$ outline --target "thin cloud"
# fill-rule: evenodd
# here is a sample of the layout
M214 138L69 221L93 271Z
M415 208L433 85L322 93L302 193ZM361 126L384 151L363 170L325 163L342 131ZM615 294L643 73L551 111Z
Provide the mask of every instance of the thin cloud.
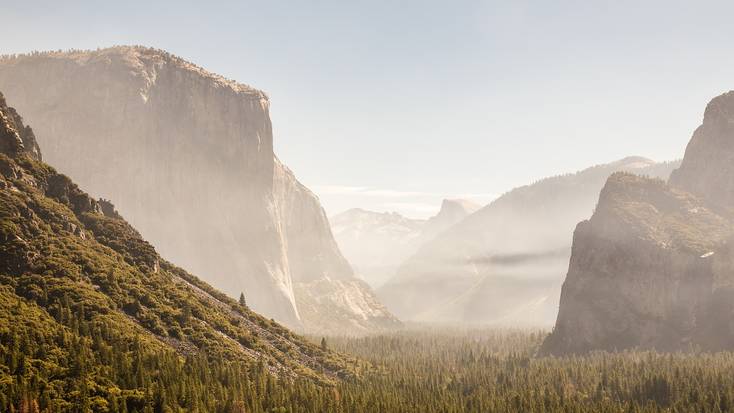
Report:
M394 198L436 197L449 198L487 199L490 200L496 198L496 194L482 193L448 194L444 193L413 191L403 191L388 189L384 189L361 186L323 185L318 185L313 188L316 193L324 195L362 196L367 197Z
M402 191L386 189L380 189L367 187L357 186L322 185L318 185L314 187L315 192L328 195L351 195L394 198L405 197L428 196L440 196L440 194L426 192L406 191Z

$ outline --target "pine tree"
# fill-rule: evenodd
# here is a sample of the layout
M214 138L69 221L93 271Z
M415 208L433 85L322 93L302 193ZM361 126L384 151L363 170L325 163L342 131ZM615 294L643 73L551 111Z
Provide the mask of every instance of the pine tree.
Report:
M243 292L241 292L239 299L239 304L244 307L247 307L246 300Z

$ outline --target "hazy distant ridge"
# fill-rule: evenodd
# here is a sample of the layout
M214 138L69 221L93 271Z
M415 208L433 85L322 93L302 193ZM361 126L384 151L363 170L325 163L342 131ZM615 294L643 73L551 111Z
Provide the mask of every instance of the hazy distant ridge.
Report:
M509 191L488 205L464 219L421 247L419 251L400 266L396 276L378 290L378 295L395 314L404 319L429 322L551 326L555 319L561 284L570 256L571 234L576 223L592 213L600 190L608 176L617 171L628 171L643 175L666 177L678 165L678 161L659 163L640 157L629 157L612 163L595 166L576 173L555 176Z

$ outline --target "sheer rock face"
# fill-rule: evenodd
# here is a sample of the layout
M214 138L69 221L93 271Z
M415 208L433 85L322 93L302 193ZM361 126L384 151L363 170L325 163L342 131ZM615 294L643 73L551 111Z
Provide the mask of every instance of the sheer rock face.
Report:
M280 218L286 242L287 258L290 266L296 303L304 330L314 334L363 334L376 330L400 327L400 323L377 299L369 285L356 278L350 265L340 253L331 231L328 219L316 196L296 180L291 171L276 159L275 195L276 204L280 206Z
M48 337L64 335L64 342L81 342L88 340L76 329L69 328L69 318L53 316L62 304L82 311L80 322L93 320L115 334L96 334L94 351L116 345L140 349L145 352L169 350L182 357L200 355L219 361L238 362L261 366L280 377L301 378L324 384L352 375L351 361L338 354L328 352L259 315L185 271L162 259L153 247L119 214L108 200L94 200L71 180L40 160L38 148L28 140L29 129L0 93L0 297L3 330L13 322L32 332ZM47 364L45 358L39 369L54 369L57 384L70 377L55 363L69 349L60 342ZM99 368L105 361L87 345L87 367ZM112 394L121 392L114 381L106 381L104 387Z
M554 324L563 277L567 272L571 246L571 234L577 222L588 217L607 178L616 171L629 171L638 174L667 177L677 162L657 163L641 157L629 157L618 161L585 169L577 173L547 178L532 184L514 189L436 236L402 264L394 277L378 290L378 295L393 313L405 320L472 323L516 326L549 327Z
M554 331L544 344L542 351L551 354L583 353L593 350L619 350L636 347L669 351L696 347L713 350L731 347L734 342L734 325L730 321L734 315L734 273L732 269L732 250L728 240L734 231L730 221L706 208L699 199L685 192L670 187L662 181L615 173L608 181L601 194L598 207L591 219L580 223L576 228L568 274L563 286L560 309Z
M706 108L702 125L695 131L686 149L684 160L680 168L671 175L671 185L678 187L703 198L714 205L730 209L734 206L734 92L728 92L712 100Z
M691 348L718 350L734 348L734 218L731 208L734 197L734 126L734 96L731 92L714 99L707 107L703 123L693 134L680 168L673 172L669 183L620 174L611 176L600 196L597 208L591 219L580 223L576 228L568 274L564 285L555 329L543 345L542 352L548 354L584 353L593 350L618 350L636 347L664 350L685 350Z
M46 53L0 59L0 87L36 128L46 161L66 172L95 196L113 200L122 214L169 259L199 275L235 298L243 291L251 308L297 329L303 326L294 294L294 283L323 277L353 279L352 271L336 247L319 201L274 156L268 97L256 89L217 76L165 52L137 47L119 47L92 52Z

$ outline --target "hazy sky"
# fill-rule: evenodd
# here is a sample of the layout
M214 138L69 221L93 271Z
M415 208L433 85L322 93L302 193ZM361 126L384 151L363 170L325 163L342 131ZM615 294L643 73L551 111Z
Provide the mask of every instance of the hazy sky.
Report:
M509 189L549 175L573 171L633 154L661 160L681 157L691 133L700 122L705 104L714 96L734 88L734 2L618 1L504 1L270 1L192 2L159 2L3 1L1 5L0 52L11 53L35 50L102 47L118 44L141 44L166 49L213 71L264 90L270 94L277 153L305 184L318 194L330 214L355 206L422 216L435 212L442 197L470 196L482 203Z

